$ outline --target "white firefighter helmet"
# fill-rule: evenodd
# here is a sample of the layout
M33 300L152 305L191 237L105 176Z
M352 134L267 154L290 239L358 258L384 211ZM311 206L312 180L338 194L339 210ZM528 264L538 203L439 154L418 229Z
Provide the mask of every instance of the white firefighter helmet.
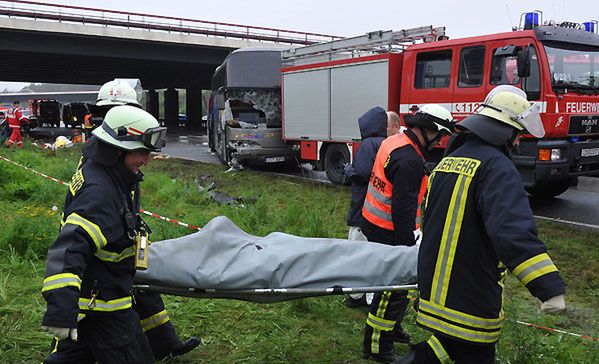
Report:
M166 133L166 128L160 127L158 121L149 113L139 108L128 105L122 105L111 108L107 113L101 126L95 129L92 134L102 141L123 150L129 151L142 149L154 151L159 151L165 145Z
M405 123L409 127L415 127L419 126L428 129L432 129L447 135L451 134L455 123L452 114L445 108L437 104L425 104L413 115L409 114L404 116Z
M516 132L522 132L524 129L537 138L543 137L545 133L544 128L539 113L539 109L537 105L528 101L525 92L518 88L510 85L502 85L495 88L488 94L483 103L477 112L460 122L457 126L460 129L465 129L469 130L488 142L495 145L508 145L513 142L513 138Z
M138 94L134 88L128 84L125 80L116 79L103 84L99 91L97 98L96 105L101 106L131 105L142 107L138 100Z
M537 138L541 138L545 135L544 127L541 120L539 106L527 100L526 92L516 87L509 85L501 85L490 91L485 100L478 114L485 115L511 126L521 131L525 129L531 134Z

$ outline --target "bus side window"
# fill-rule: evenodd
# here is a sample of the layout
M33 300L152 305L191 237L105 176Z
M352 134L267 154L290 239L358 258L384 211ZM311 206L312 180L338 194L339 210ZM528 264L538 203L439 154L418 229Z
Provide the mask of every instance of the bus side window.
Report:
M485 46L474 46L472 47L466 47L461 50L460 59L460 63L458 79L458 87L462 88L473 87L478 87L482 85L483 81L485 58Z
M416 63L415 82L414 87L417 89L444 88L448 88L450 85L452 50L443 50L445 51L424 52L417 55Z

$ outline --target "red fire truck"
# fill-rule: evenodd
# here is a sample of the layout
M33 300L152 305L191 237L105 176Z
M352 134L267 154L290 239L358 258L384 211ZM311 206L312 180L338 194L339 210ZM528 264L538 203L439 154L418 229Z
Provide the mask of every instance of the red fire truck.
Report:
M424 27L395 32L374 32L363 36L283 51L282 87L283 138L299 151L302 161L313 163L317 168L325 170L332 182L340 183L345 163L349 163L361 139L356 118L373 106L381 106L404 115L416 111L425 104L434 103L444 105L458 121L476 111L488 92L497 85L509 84L521 87L531 100L540 106L546 133L543 139L527 138L521 142L520 149L512 158L521 173L527 191L534 196L557 196L568 188L576 176L599 175L599 38L596 21L582 24L566 22L559 24L548 22L542 26L542 13L523 14L520 28L510 32L451 40L444 35L444 28Z

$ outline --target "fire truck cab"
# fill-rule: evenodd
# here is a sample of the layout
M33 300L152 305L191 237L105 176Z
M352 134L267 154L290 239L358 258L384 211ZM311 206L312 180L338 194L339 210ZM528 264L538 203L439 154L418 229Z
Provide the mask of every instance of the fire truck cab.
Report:
M287 68L283 68L283 125L285 137L300 149L302 158L326 165L331 150L342 150L337 154L339 166L349 162L359 140L357 118L370 107L379 106L398 112L402 115L415 112L424 105L434 103L447 107L458 121L475 112L489 91L498 85L513 85L524 89L530 101L539 104L546 134L542 140L526 135L512 159L522 176L525 187L531 195L541 197L556 196L566 191L576 176L599 175L599 36L596 23L542 23L542 14L535 12L523 15L523 26L510 32L451 40L444 36L443 28L420 28L392 33L382 31L375 37L370 33L359 42L349 45L334 41L317 49L312 46L284 52ZM299 132L301 124L314 119L315 114L325 121L327 134L311 137L309 128ZM344 127L345 137L338 140L330 133L339 130L334 117L343 114L343 122L355 125ZM302 100L312 100L315 93L321 93L327 100L322 107ZM406 40L413 42L421 38L422 43L405 45ZM434 154L439 159L443 151L440 147ZM403 47L392 48L403 43Z
M497 85L509 84L522 88L530 100L539 105L546 133L545 138L537 139L529 135L521 141L520 148L511 158L521 173L525 187L532 196L556 196L567 190L575 176L599 174L599 35L567 23L560 25L527 25L525 29L506 33L414 45L405 50L400 95L400 114L413 112L426 103L439 103L449 109L458 121L475 112L483 101L487 93Z

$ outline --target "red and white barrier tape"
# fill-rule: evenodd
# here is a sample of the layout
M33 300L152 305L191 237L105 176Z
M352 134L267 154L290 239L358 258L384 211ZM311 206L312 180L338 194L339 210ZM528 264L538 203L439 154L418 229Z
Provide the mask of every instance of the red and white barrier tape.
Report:
M172 223L195 230L201 230L201 228L197 226L185 223L175 219L173 219L156 214L145 210L140 208L140 212L141 212L148 215L153 217L159 219Z
M16 162L10 160L2 156L0 156L0 160L1 159L7 162L15 165L25 169L36 174L66 186L70 185L68 183L55 178L42 173L34 170L26 166L20 164Z
M182 226L194 230L201 230L201 228L197 226L185 223L178 220L162 216L155 213L150 212L140 208L140 212L158 219L162 220ZM27 170L33 173L51 180L65 186L69 186L69 183L63 181L47 175L42 173L23 165L16 162L10 160L0 155L0 159L17 166Z
M588 335L577 334L575 333L569 332L559 329L538 325L517 320L512 320L519 324L551 332L561 333L564 334L569 335L583 339L585 339L599 342L599 338L595 338Z

